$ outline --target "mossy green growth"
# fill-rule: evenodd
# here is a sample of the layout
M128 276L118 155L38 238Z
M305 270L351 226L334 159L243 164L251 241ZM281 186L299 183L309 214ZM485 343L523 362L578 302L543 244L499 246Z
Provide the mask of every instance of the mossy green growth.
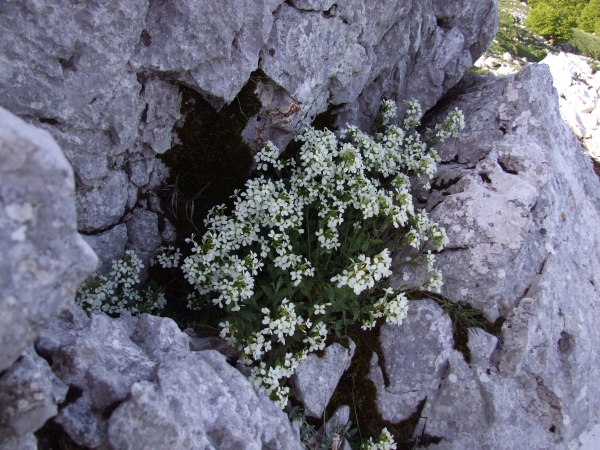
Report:
M572 38L568 42L569 45L575 53L585 56L600 60L600 37L582 30L574 29Z
M482 68L476 66L472 66L467 72L468 74L483 75L489 76L493 76L493 74L490 70Z
M514 1L506 0L500 0L500 21L498 31L493 42L488 49L488 53L496 57L500 57L506 52L510 53L513 57L525 58L530 62L538 62L545 58L549 52L555 51L551 46L542 42L520 23L520 21L509 11L513 10L522 9L522 5L516 5Z
M375 384L368 378L373 354L377 354L380 366L384 375L384 379L388 379L385 370L385 358L381 348L379 337L380 328L383 321L379 320L375 328L367 331L362 330L359 324L346 327L344 333L353 340L356 345L355 353L351 365L341 378L333 395L326 409L325 418L331 417L337 408L347 404L350 408L350 419L358 431L356 437L364 440L370 437L378 438L383 428L387 428L393 436L398 450L414 448L414 441L412 437L420 417L424 402L420 404L414 414L402 422L395 424L384 420L377 408L376 403L377 392ZM344 338L337 338L331 335L329 344L336 342L346 346L348 341Z

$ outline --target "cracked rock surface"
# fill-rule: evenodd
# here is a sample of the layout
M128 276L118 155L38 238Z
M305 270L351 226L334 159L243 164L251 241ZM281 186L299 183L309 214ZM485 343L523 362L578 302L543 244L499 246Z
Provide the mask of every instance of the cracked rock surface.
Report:
M177 140L175 129L182 120L180 84L196 90L217 109L232 100L258 68L268 77L256 90L264 108L251 119L242 135L251 145L259 147L269 138L283 149L293 136L331 104L341 107L338 123L352 122L368 129L375 116L382 96L394 99L402 106L402 101L416 96L426 110L434 104L466 71L490 43L498 25L497 0L424 1L306 0L226 0L217 2L128 0L73 2L69 0L42 0L34 2L4 2L0 19L0 30L4 44L0 50L0 105L26 121L49 131L64 151L76 174L79 230L93 237L103 233L120 233L135 208L149 209L144 200L169 176L166 167L156 157L171 148ZM156 227L147 229L145 255L153 256L162 238ZM102 272L119 252L113 245L110 250L99 252ZM128 226L128 247L138 247Z
M349 349L338 343L335 343L325 348L324 355L320 357L312 353L298 366L294 374L289 380L294 390L295 396L304 406L309 416L320 418L325 410L334 392L341 377L350 365L357 345L349 338L347 338Z
M465 301L482 310L488 318L506 317L499 340L483 331L469 333L470 366L458 352L449 352L439 386L428 393L417 435L423 433L444 439L430 448L459 449L514 448L515 443L531 449L577 448L600 415L600 338L596 330L600 314L599 273L600 267L600 184L577 139L560 117L558 97L546 65L529 65L516 74L505 78L467 77L452 91L452 99L443 103L426 122L435 124L451 109L457 107L465 113L466 128L459 137L439 147L443 162L433 182L427 205L432 217L446 228L451 243L438 255L437 264L444 274L443 294L455 301ZM386 361L399 351L397 346L406 346L402 339L390 335L381 339ZM435 358L444 354L435 346L420 359ZM421 376L430 376L431 370L424 370Z
M52 319L73 300L77 287L96 267L97 259L93 252L77 232L74 199L74 181L72 169L58 146L50 134L27 123L0 107L0 255L0 285L2 289L0 296L0 371L7 369L36 338L43 325Z
M86 316L79 307L74 306L46 326L37 342L37 350L52 362L52 370L66 384L79 393L78 397L59 411L56 421L77 444L92 448L133 449L163 448L192 449L218 448L223 449L301 449L298 430L293 427L283 412L261 392L257 393L246 378L227 363L224 356L213 350L191 352L189 338L173 320L144 314L139 317L125 316L116 320L103 315Z

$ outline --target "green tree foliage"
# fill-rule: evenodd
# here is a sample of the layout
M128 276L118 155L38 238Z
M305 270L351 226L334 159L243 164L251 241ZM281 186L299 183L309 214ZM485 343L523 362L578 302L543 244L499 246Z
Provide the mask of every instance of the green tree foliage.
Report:
M585 31L599 35L600 35L600 0L591 0L581 11L578 22L579 27Z
M563 42L567 41L571 38L573 33L572 29L576 26L581 12L588 4L590 0L531 0L527 3L533 8L524 23L531 31L552 41L559 42Z
M538 3L531 11L525 21L526 27L534 33L552 41L562 42L567 41L572 37L572 28L574 21L566 14L564 10L557 9L550 5L545 3Z

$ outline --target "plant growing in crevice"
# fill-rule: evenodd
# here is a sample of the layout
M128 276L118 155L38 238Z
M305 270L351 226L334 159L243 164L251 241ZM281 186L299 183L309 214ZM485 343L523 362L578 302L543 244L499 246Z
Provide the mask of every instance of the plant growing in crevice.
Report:
M81 285L77 291L76 302L87 314L96 313L104 313L116 315L126 311L132 314L162 310L166 304L164 293L164 288L151 281L140 288L140 280L139 275L144 266L141 260L132 250L127 250L123 259L112 261L112 271L107 275L95 275ZM176 252L179 256L175 257L167 252L159 254L165 261L170 260L171 265L178 264L180 254Z
M433 267L435 251L441 249L447 240L444 230L428 218L426 212L416 208L412 196L413 183L420 177L431 178L439 159L414 130L420 123L421 109L416 101L407 102L407 113L400 127L388 124L396 115L395 102L383 101L376 135L371 136L352 126L342 131L339 140L330 130L318 131L309 127L296 139L303 144L295 158L278 160L279 150L270 142L256 156L258 175L246 182L245 189L235 192L231 212L223 205L212 208L205 221L206 232L199 241L193 235L188 241L193 245L192 254L182 264L186 279L194 286L196 293L188 302L191 309L222 308L221 335L242 350L243 361L253 365L251 380L279 404L284 406L290 389L281 383L310 352L323 348L329 333L339 334L344 327L359 321L364 329L372 328L379 317L399 325L406 315L408 303L405 293L392 290L388 282L393 252L407 245L421 251L410 263L423 262L428 266L427 280L422 288L436 290L441 286L441 274ZM461 112L453 111L444 123L430 131L430 141L456 136L464 123Z

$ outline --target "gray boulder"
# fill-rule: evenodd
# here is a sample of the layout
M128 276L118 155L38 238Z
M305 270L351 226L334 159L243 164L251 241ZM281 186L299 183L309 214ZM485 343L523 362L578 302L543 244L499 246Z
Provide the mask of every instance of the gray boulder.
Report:
M373 355L369 377L375 384L377 388L376 404L384 420L396 423L406 419L415 412L420 402L437 389L445 374L448 359L453 350L452 324L450 319L432 299L411 301L407 317L400 326L387 324L382 325L380 332L381 349L385 360L384 364L378 359L377 354Z
M141 198L164 182L169 173L156 156L168 150L176 139L174 128L181 124L181 84L193 88L217 108L231 101L259 68L265 75L256 89L263 106L259 114L251 118L242 136L252 145L260 148L269 138L283 148L293 136L331 104L340 108L339 125L349 121L368 129L384 95L399 102L415 96L427 110L463 75L490 43L498 23L497 0L424 1L402 2L387 0L373 4L360 0L331 1L327 0L226 0L215 3L184 0L153 1L143 0L105 2L93 0L75 7L69 0L41 1L35 3L11 2L4 4L0 24L4 45L0 50L0 105L29 122L49 131L64 150L76 173L79 230L95 237L125 222L125 216L135 208L149 209ZM153 228L154 237L145 243L144 253L154 253L160 238L174 240L173 232L162 236Z
M247 379L227 363L224 356L213 350L190 352L190 339L172 320L144 314L138 318L129 316L111 319L103 315L93 315L88 319L76 305L45 327L37 343L38 351L52 359L54 372L68 385L78 388L82 395L61 410L55 420L77 444L93 448L135 449L156 448L244 448L301 449L299 436L283 412L262 393L256 393Z
M83 238L99 257L100 263L96 273L107 274L112 270L112 261L122 259L125 255L126 245L128 236L127 233L127 226L124 224L119 224L107 230L93 235L84 235Z
M73 300L77 287L96 267L97 257L77 232L74 199L74 181L71 167L50 134L28 124L0 107L0 231L0 255L0 285L2 289L0 300L0 371L7 369L19 356L26 347L32 344L44 324L52 319Z
M57 414L57 405L63 401L67 393L67 386L54 375L46 361L38 356L31 346L23 354L20 359L0 376L0 448L4 445L8 446L10 441L21 439L30 440L27 435L37 430L50 418Z
M320 357L312 353L298 366L294 374L289 380L294 390L294 395L304 406L309 416L320 418L328 404L342 375L348 368L354 355L356 344L348 337L349 349L338 343L335 343L325 348L324 355Z
M382 96L395 100L403 111L403 100L417 99L425 110L430 108L456 83L490 43L497 29L498 13L496 0L477 2L466 0L456 2L436 1L398 2L394 0L381 1L374 4L362 0L326 1L301 0L283 3L274 13L275 18L268 42L262 49L260 67L273 82L260 84L256 90L264 109L248 123L243 136L257 147L269 139L283 148L298 131L331 105L338 106L336 124L342 127L347 121L367 130L376 117Z
M482 310L488 318L506 317L500 339L471 331L468 343L473 357L470 367L457 352L450 354L441 385L429 394L416 435L423 433L444 439L435 448L455 449L514 448L516 443L525 449L577 448L597 422L600 409L600 355L590 350L600 346L596 323L600 317L598 277L600 266L600 185L576 138L560 117L557 97L547 65L533 65L505 78L466 77L453 92L449 100L425 121L429 124L438 122L450 109L457 107L465 113L466 128L460 137L439 147L443 163L427 202L431 216L445 227L451 243L438 255L438 266L444 274L443 294L456 301L467 301Z
M22 450L38 450L38 443L34 433L30 433L26 435L18 438L11 438L5 441L0 442L0 450L13 450L17 449Z

